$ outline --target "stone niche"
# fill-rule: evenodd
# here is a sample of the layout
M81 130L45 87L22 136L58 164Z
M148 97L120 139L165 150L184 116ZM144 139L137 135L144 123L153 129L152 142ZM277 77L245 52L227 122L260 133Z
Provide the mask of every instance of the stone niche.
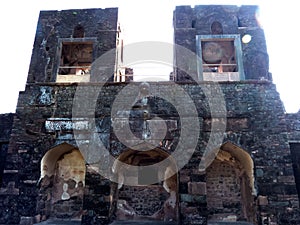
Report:
M39 183L38 211L40 220L45 220L49 218L72 219L81 219L85 181L86 170L85 161L81 153L78 149L71 145L63 143L48 151L41 160L41 175Z
M169 154L158 148L146 151L138 151L130 149L125 151L119 156L114 165L113 170L118 178L118 186L114 196L116 204L115 213L117 220L134 220L138 221L143 220L172 221L174 222L178 221L178 191L176 165ZM157 166L149 169L148 166L153 165L164 161L163 166ZM130 170L128 164L131 168Z
M241 221L256 222L256 219L254 205L255 205L254 198L256 192L254 188L253 165L253 161L248 153L242 149L228 142L222 145L217 154L216 157L206 170L207 178L207 205L209 213L209 221Z

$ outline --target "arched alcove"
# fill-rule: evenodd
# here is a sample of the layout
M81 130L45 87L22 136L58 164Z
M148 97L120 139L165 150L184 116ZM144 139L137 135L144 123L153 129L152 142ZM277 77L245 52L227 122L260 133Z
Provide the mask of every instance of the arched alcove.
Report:
M39 185L39 194L37 208L42 221L49 218L72 219L80 219L82 210L86 170L85 161L80 151L73 146L66 143L63 143L47 151L41 161L41 175Z
M85 31L83 26L79 24L76 26L75 27L73 31L73 38L84 38L84 35Z
M207 203L210 221L218 221L222 220L237 221L246 221L255 223L255 211L254 196L255 194L253 168L253 161L250 155L243 149L229 142L225 142L220 148L213 162L208 167L206 171L207 179Z
M214 21L211 25L211 33L214 35L219 35L223 34L223 27L221 23L217 21Z
M178 211L178 184L177 167L173 157L161 149L155 148L147 151L140 151L128 149L121 154L117 159L114 164L113 170L118 178L118 185L115 196L116 207L115 212L117 220L146 220L169 221L178 221L179 212ZM165 166L155 166L151 168L147 167L163 161ZM128 169L128 166L132 168L134 169Z

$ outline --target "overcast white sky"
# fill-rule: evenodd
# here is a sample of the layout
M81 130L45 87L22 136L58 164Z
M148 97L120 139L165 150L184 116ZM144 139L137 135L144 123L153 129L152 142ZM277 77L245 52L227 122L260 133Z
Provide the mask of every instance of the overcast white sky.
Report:
M82 8L96 8L119 7L120 17L120 21L123 27L125 36L125 44L143 41L160 41L172 43L173 39L172 28L172 15L175 5L227 4L241 5L254 4L260 5L260 13L266 36L268 51L270 58L270 71L273 75L273 79L284 103L287 112L297 112L300 108L300 70L298 66L299 61L300 47L298 39L300 15L295 0L276 1L226 0L147 0L72 0L30 0L24 1L18 0L0 1L1 14L0 15L0 42L1 46L0 65L2 69L2 73L0 77L0 113L15 112L19 91L24 90L28 71L37 22L40 10L56 10Z

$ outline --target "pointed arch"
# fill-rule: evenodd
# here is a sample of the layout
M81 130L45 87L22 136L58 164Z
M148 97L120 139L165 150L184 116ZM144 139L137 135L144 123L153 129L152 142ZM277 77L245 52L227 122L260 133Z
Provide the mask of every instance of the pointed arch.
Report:
M75 26L73 32L73 38L84 38L85 34L85 30L83 26L80 24L79 24Z
M76 149L76 147L65 142L63 143L58 145L52 148L46 152L41 161L41 178L42 178L47 175L47 176L51 177L50 176L54 175L55 171L55 163L52 162L57 162L57 161L60 157L66 153Z
M238 146L230 142L225 142L220 148L213 162L208 167L206 171L207 177L207 198L208 208L210 215L210 220L225 220L229 218L235 220L245 220L249 222L256 222L254 198L256 194L254 186L254 174L253 176L254 166L253 161L249 153Z
M116 160L113 167L114 172L118 178L117 196L116 203L117 207L115 210L116 216L118 220L153 220L178 221L179 214L178 183L177 165L172 156L161 148L156 147L150 150L142 151L143 146L133 148L135 149L141 149L141 151L130 149L126 149ZM166 160L165 167L148 168L147 166L155 164L164 160L165 162ZM137 168L132 170L127 170L124 166L124 164Z
M256 194L256 191L254 185L254 163L252 159L252 158L248 152L236 145L230 142L225 142L221 147L220 149L229 153L234 157L239 160L239 161L242 165L244 169L244 171L246 175L249 179L249 185L254 195Z
M223 34L223 28L222 24L218 21L214 21L211 25L211 33L214 35L219 35Z
M84 158L79 149L67 143L62 143L47 151L41 161L41 175L39 183L39 197L37 206L37 210L42 217L42 221L51 217L54 218L63 218L68 219L81 218L81 213L83 206L83 199L85 182L86 168Z

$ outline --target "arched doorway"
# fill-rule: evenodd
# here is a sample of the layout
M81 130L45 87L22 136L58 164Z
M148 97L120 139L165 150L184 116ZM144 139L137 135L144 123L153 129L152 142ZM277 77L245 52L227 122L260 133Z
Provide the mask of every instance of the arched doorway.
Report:
M63 143L49 150L44 156L41 161L41 175L39 183L39 192L37 208L41 221L46 220L49 218L70 219L80 219L82 214L82 210L86 170L85 161L80 151L73 146L66 143Z
M209 214L208 219L210 221L246 221L254 223L256 222L254 198L255 192L254 185L253 166L253 162L250 155L246 151L235 145L229 142L227 142L221 146L213 162L208 167L206 171L207 179L207 205Z
M128 149L119 156L115 162L113 169L118 179L118 184L114 196L115 206L114 213L117 220L126 220L143 221L141 220L171 221L177 224L179 220L178 181L177 168L174 158L160 148L155 148L147 151L140 151ZM163 161L165 166L158 166L154 168L147 168L147 166L156 164ZM135 168L128 170L126 165L130 166Z

